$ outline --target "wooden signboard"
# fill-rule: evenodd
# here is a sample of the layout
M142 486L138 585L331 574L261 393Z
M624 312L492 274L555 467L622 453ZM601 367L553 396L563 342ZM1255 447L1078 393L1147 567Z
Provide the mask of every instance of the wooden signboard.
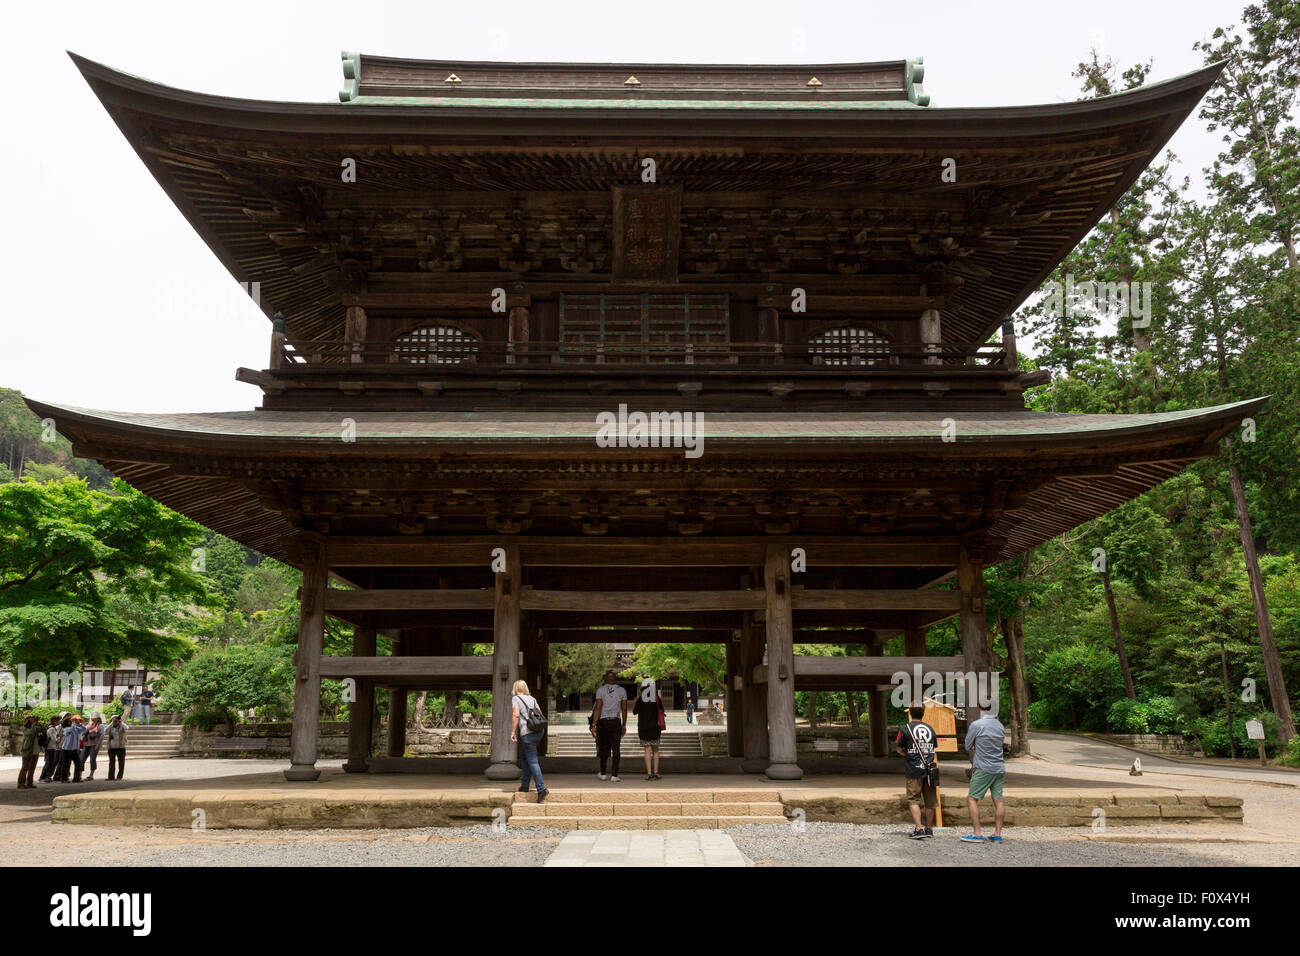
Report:
M613 193L614 242L613 282L637 281L658 284L676 284L678 276L678 258L681 193L680 187L647 184L643 186L617 186Z
M924 698L923 702L925 709L923 721L931 726L936 734L936 752L958 752L958 746L956 736L956 709L948 705L929 698Z

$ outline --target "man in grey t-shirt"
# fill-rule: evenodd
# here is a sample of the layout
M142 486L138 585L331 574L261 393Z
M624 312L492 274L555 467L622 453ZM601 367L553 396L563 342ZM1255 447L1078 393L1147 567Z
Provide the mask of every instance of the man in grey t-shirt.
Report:
M993 835L988 838L989 842L1002 843L1001 831L1005 814L1003 791L1005 772L1003 745L1006 733L994 710L985 710L980 718L969 725L965 740L965 747L971 757L972 772L968 794L968 805L973 831L972 835L961 837L962 842L986 842L982 835L978 801L991 791L995 809L995 829Z
M627 693L617 682L617 673L611 669L604 674L604 683L596 692L591 723L591 732L596 739L599 765L598 779L621 783L619 775L621 738L626 733L627 715ZM612 764L608 778L605 770L612 754Z

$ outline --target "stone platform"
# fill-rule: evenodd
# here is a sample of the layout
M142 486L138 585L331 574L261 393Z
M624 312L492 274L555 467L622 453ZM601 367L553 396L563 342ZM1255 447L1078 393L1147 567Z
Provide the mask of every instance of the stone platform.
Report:
M807 821L903 824L909 819L899 776L817 776L794 782L778 782L748 775L688 775L651 782L630 775L618 784L597 781L592 774L550 776L551 796L543 808L519 798L514 784L494 784L467 775L351 774L327 767L315 783L286 784L279 769L222 778L168 781L103 791L64 794L54 797L51 819L56 823L180 827L193 827L198 820L207 829L341 828L364 829L470 825L506 819L509 826L554 826L569 829L593 829L617 825L601 820L622 820L620 828L661 828L665 817L677 816L674 827L702 828L771 821L800 815ZM1168 822L1242 822L1243 800L1206 790L1164 788L1142 783L1105 782L1013 772L1007 778L1007 824L1013 826L1089 826L1101 809L1107 827ZM941 793L945 825L966 824L965 779L957 777ZM991 820L992 806L986 798L982 806L986 821Z

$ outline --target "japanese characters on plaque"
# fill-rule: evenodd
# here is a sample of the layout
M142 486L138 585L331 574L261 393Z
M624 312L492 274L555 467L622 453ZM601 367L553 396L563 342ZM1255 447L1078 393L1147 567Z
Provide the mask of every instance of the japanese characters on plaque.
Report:
M656 185L615 187L613 198L614 224L614 249L613 282L633 281L659 283L675 283L677 279L677 264L680 229L681 187Z

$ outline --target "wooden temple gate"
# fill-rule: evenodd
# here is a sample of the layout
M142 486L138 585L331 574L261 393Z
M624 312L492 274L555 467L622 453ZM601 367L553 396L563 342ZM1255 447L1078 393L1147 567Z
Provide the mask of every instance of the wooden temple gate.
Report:
M370 709L375 687L393 688L387 756L402 756L406 690L492 690L493 708L490 776L504 779L519 773L511 737L511 685L521 676L546 699L547 621L562 623L569 639L586 623L656 622L668 628L665 639L682 640L682 625L708 640L726 636L729 753L778 780L800 777L795 750L795 689L868 690L872 756L885 756L885 692L899 671L910 675L915 665L941 673L992 671L984 629L982 576L961 543L873 540L870 544L808 538L785 541L703 540L657 544L596 539L530 541L504 538L430 545L410 540L360 542L319 537L300 551L304 567L291 779L314 778L321 678L356 680L347 770L371 769ZM405 566L423 565L443 574L471 566L475 557L485 569L497 563L492 586L342 590L326 587L332 563L357 568L369 560ZM931 569L937 579L954 569L967 590L809 588L797 582L801 575L816 579L818 567L866 569L906 562ZM568 574L590 567L626 569L643 582L672 585L664 590L542 588L528 584L530 553L544 572L562 561ZM960 657L927 657L924 626L954 615L961 617L965 653ZM325 614L355 623L354 650L349 657L328 657L321 652ZM868 656L808 658L793 654L801 635L807 643L862 643ZM466 630L487 620L492 648L492 657L461 655ZM905 633L907 657L880 656L882 640L900 630ZM734 580L734 587L705 590L688 586L702 577ZM375 657L378 633L396 637L393 656ZM807 552L808 572L792 572L792 545ZM903 626L855 628L853 622L875 617L874 623ZM451 623L413 628L409 622L420 618ZM601 630L591 630L592 639L607 639ZM796 621L816 630L796 631Z
M1262 402L1138 415L1058 415L1027 410L1024 394L1050 377L1020 368L1011 316L1145 169L1215 80L1219 67L1092 101L982 110L930 108L920 60L796 67L748 66L450 63L345 54L343 103L260 103L175 90L75 57L74 62L159 183L238 281L256 283L271 330L268 366L236 373L262 391L255 411L134 415L26 401L87 456L164 504L303 573L291 779L315 779L321 678L356 680L348 770L401 769L407 689L492 690L491 777L515 775L508 690L519 674L544 698L551 635L599 641L610 625L725 642L731 757L778 780L796 777L795 690L867 690L872 754L886 754L884 688L898 671L991 672L982 570L1120 506L1205 455ZM708 447L694 460L680 448L601 445L599 416L621 409L703 417ZM387 756L372 756L370 710L375 688L394 688ZM928 656L926 627L959 617L962 656ZM351 656L321 654L327 614L356 627ZM796 657L795 643L860 644L863 656ZM461 653L469 639L494 646L490 659ZM883 642L902 635L904 656L883 656Z

